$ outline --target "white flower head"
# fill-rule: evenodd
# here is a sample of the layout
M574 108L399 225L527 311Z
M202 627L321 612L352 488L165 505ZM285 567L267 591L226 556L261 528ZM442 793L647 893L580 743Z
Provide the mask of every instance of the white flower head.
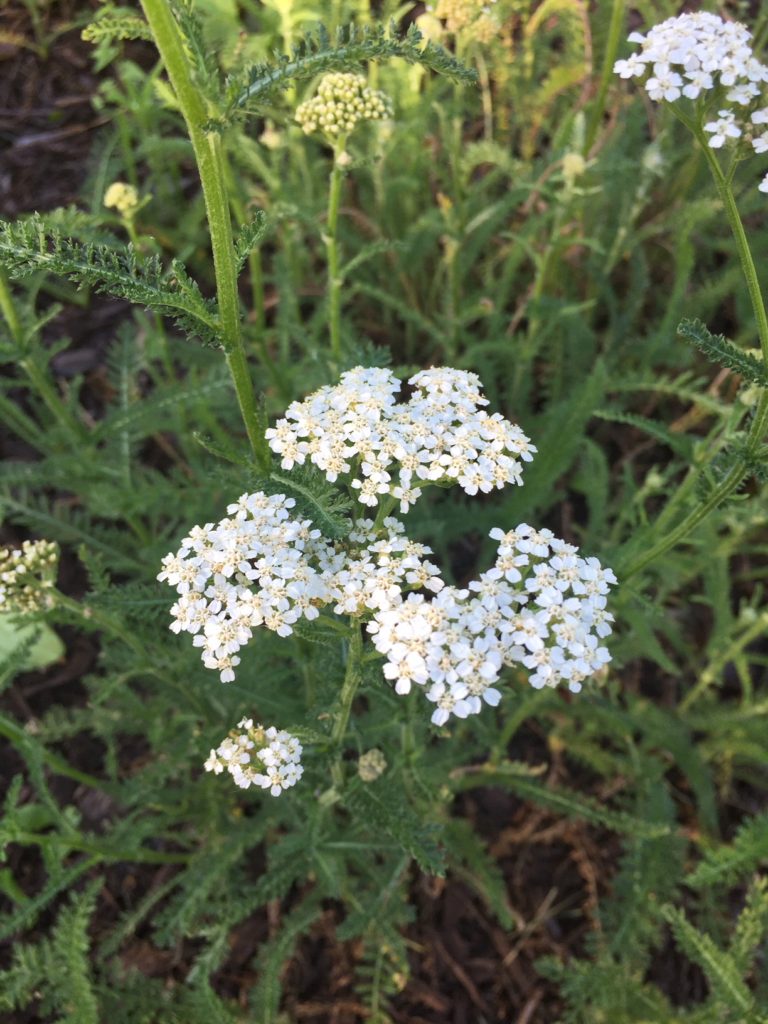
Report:
M307 134L320 131L332 137L348 134L362 120L382 120L392 116L392 107L388 96L383 92L369 88L364 77L355 73L335 72L326 75L321 79L316 95L299 106L296 111L296 120Z
M759 92L758 83L768 82L768 68L755 59L750 44L751 35L744 25L704 12L695 12L670 18L652 28L646 36L633 32L628 41L640 44L640 51L614 64L614 72L623 78L642 77L650 69L652 73L644 84L652 100L674 102L682 95L693 99L720 86L729 87L727 100L742 105L750 103Z
M424 370L407 381L413 393L407 402L397 402L401 382L387 369L358 367L343 374L338 385L320 389L301 402L294 402L274 427L266 432L271 449L280 457L284 469L310 461L333 483L340 475L353 474L350 483L362 505L375 507L383 496L397 499L404 514L418 499L423 488L433 482L457 482L470 496L522 482L522 463L530 461L536 450L519 427L497 414L489 415L482 407L489 404L482 393L478 376L465 371L448 368Z
M230 732L217 749L212 750L204 765L205 771L220 774L226 769L240 788L248 788L252 785L270 790L271 795L278 796L299 781L303 773L301 762L302 747L297 738L285 731L279 731L272 727L266 728L250 719L242 719L238 726Z
M0 612L9 612L21 615L38 612L49 608L52 603L59 557L59 548L56 543L44 540L25 540L19 548L0 548Z
M574 547L557 538L548 530L537 531L525 523L509 531L492 530L490 536L499 542L496 564L465 590L444 586L431 602L415 593L401 604L375 615L367 627L377 651L385 656L384 673L399 694L406 694L415 684L436 707L431 722L444 726L452 716L463 718L480 712L485 704L495 707L502 697L495 685L505 665L517 665L530 670L529 681L533 687L555 686L562 682L575 693L585 678L601 669L611 656L598 641L611 633L612 616L605 610L606 595L617 578L595 558L582 558Z

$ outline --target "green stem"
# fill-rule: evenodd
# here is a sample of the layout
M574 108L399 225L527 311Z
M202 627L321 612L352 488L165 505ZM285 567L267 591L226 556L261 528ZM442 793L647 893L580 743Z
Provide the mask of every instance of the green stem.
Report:
M362 678L363 636L359 622L353 621L347 656L345 675L339 700L339 709L336 713L331 736L331 743L337 755L331 770L332 779L335 787L339 789L343 783L342 743L346 733L353 702Z
M740 262L747 286L756 322L764 361L768 366L768 320L755 265L731 185L730 177L723 172L715 153L708 144L707 138L699 128L696 136L702 148L714 180L737 246Z
M624 0L613 0L612 5L605 51L602 64L599 88L595 98L586 132L583 153L585 158L593 146L605 112L608 89L613 76L613 68L618 50L622 28L624 24Z
M757 452L768 429L768 389L762 389L746 441L746 458L737 459L730 471L704 502L695 509L660 541L620 570L622 579L627 579L683 539L712 511L736 490L748 474L750 457ZM754 261L732 189L731 176L724 173L700 126L680 117L693 132L703 151L713 177L735 240L756 323L764 361L768 364L768 318Z
M719 677L725 665L734 661L747 645L765 635L768 624L768 612L763 612L750 627L745 630L730 646L719 652L702 674L698 682L687 694L680 704L678 710L682 714L688 711L692 705Z
M103 844L85 839L68 838L61 840L69 849L90 854L104 861L110 861L134 863L169 864L177 864L186 863L191 855L182 853L164 853L159 851L143 850L113 850ZM58 836L43 835L36 833L23 833L14 835L14 841L24 845L37 845L42 847L49 846L57 840Z
M17 346L21 347L23 336L23 329L14 304L6 276L0 270L0 310L8 326L12 339Z
M55 595L55 605L84 620L87 624L111 634L121 640L145 661L146 655L146 649L144 645L123 629L119 622L105 612L87 605L82 604L56 590Z
M186 123L199 171L211 240L222 343L243 420L254 455L261 469L266 471L270 464L269 448L264 435L264 425L256 403L242 337L236 263L226 184L225 160L220 132L204 130L210 116L202 95L192 79L181 35L166 0L142 0L142 6Z
M346 136L340 136L334 147L332 171L330 176L329 199L325 234L324 239L326 249L328 268L327 292L328 298L328 314L331 355L337 369L340 369L341 353L341 291L342 281L339 276L339 253L337 233L343 175L343 170L339 159L345 151Z
M50 769L53 773L67 777L91 788L102 790L109 790L109 785L104 781L73 767L66 761L48 749L41 743L35 741L35 756L40 758ZM16 746L23 753L34 739L23 728L4 716L0 716L0 734Z

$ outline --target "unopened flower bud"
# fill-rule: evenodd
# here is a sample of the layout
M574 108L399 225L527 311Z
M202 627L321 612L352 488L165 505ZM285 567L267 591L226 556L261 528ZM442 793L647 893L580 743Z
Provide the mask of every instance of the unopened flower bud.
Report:
M115 208L122 216L129 216L135 212L139 204L138 192L132 185L119 181L111 184L106 191L103 202L107 208Z
M358 763L358 773L362 781L368 783L372 782L381 776L386 769L387 763L384 754L377 748L372 748L360 756Z

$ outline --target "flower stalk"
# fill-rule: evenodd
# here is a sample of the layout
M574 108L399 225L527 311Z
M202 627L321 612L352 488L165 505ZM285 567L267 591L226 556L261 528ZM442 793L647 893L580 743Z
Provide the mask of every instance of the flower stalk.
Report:
M168 4L163 0L142 0L142 5L156 44L172 85L188 130L199 171L211 241L220 323L221 340L243 421L255 459L262 470L266 470L270 463L268 447L264 439L265 425L256 402L242 336L235 253L226 183L225 157L220 133L204 128L210 116L198 87L193 82L181 34Z
M629 578L689 535L703 520L741 485L749 471L749 458L756 453L768 429L768 390L762 388L745 446L746 457L738 458L727 475L693 511L659 541L627 565L619 567L618 572L623 579ZM702 130L674 111L694 133L704 153L733 234L752 307L764 360L768 366L768 319L755 264L733 191L730 175L724 173ZM688 488L690 479L680 486ZM675 503L676 495L669 500Z
M332 780L335 788L339 789L343 783L344 777L342 755L342 744L347 731L352 705L362 679L363 645L363 637L359 622L355 619L352 624L347 651L345 674L339 699L339 707L335 716L331 736L331 743L335 753L335 759L331 769Z
M339 272L338 224L343 177L346 136L342 134L335 143L330 181L326 231L324 235L328 269L327 291L329 332L331 356L336 369L340 368L342 350L341 341L341 299L342 279Z

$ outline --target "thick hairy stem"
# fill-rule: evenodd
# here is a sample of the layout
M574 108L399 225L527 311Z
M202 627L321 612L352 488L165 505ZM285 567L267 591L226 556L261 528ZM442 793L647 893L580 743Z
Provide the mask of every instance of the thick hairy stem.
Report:
M341 136L334 147L333 164L330 179L326 232L324 238L326 249L328 268L327 292L329 332L332 359L339 370L341 359L341 292L342 282L339 276L339 251L337 234L343 174L340 158L345 151L346 137Z
M226 183L226 170L221 138L218 132L203 129L210 116L203 98L193 82L181 35L166 0L142 0L142 5L186 123L198 167L205 204L212 248L220 322L221 339L245 427L255 458L264 471L270 464L269 450L264 435L264 427L255 398L242 337L237 279L237 271Z

